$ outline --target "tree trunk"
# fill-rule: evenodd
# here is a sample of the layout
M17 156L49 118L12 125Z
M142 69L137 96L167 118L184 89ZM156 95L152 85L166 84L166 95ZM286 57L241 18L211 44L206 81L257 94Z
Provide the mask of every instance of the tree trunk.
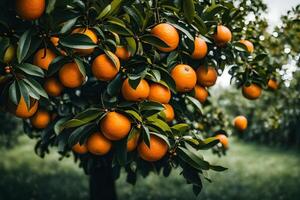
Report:
M117 200L117 197L115 187L115 180L114 182L112 167L108 165L102 165L104 166L95 167L90 174L90 200Z

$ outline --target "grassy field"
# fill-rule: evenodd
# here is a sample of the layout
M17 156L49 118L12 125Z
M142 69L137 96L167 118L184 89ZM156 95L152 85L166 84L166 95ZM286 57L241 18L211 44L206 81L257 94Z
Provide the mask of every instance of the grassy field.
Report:
M299 187L300 183L300 153L290 150L274 149L236 141L232 141L231 148L227 156L220 159L209 152L205 152L206 159L216 164L222 164L230 169L224 173L210 173L214 183L206 183L200 196L197 199L193 194L190 185L186 185L184 180L178 175L179 171L174 171L168 179L154 174L145 179L140 178L136 186L132 186L126 183L123 175L117 183L117 187L119 199L134 200L188 200L192 199L211 200L259 200L293 200L299 199L300 193ZM52 154L43 159L38 158L33 152L32 148L33 142L24 137L22 137L17 148L9 150L1 150L2 153L0 163L0 199L11 200L62 200L84 200L88 199L88 179L70 158L59 163L57 154Z

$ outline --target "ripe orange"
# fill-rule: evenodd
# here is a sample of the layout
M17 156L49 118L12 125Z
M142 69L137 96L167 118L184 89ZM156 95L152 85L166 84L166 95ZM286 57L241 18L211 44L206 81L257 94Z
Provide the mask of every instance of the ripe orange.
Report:
M237 116L236 118L235 116L234 122L233 120L235 128L239 130L240 131L244 131L247 127L248 121L247 123L247 118L243 116Z
M33 64L45 70L48 70L49 66L51 63L56 57L55 53L54 53L49 49L39 49L34 56L33 60Z
M228 136L222 135L224 134L220 134L216 136L215 137L220 140L220 142L226 150L227 148L228 150L229 145L229 141L227 137Z
M16 10L17 14L22 18L26 20L33 20L37 19L42 16L45 10L46 5L45 4L45 0L16 0L15 2Z
M253 43L248 40L240 40L239 42L245 45L246 46L249 53L253 53L254 49Z
M231 32L227 27L222 25L218 25L217 28L217 30L215 34L214 33L214 38L215 42L219 45L223 45L231 41L232 37L232 33Z
M59 37L55 36L52 36L50 39L50 40L55 47L57 47L59 44Z
M271 78L268 82L268 88L272 90L277 90L278 88L278 84L276 80L272 79Z
M134 89L130 86L128 77L123 83L122 88L122 94L124 98L128 101L140 101L144 100L148 98L150 92L150 88L149 85L146 80L142 79L136 89Z
M140 134L141 133L138 133L131 137L127 142L127 151L130 152L136 149L136 147L137 147Z
M201 102L202 103L204 103L207 99L207 98L209 95L207 91L204 87L197 85L196 85L194 89L195 94L195 98Z
M70 88L74 88L78 87L82 85L85 79L85 78L81 73L76 63L74 62L66 64L60 69L59 74L59 78L61 83L66 87Z
M174 120L174 118L175 116L173 107L169 104L163 104L163 105L165 109L163 111L166 117L166 121L169 122L173 120Z
M166 142L162 139L157 136L152 134L151 136L150 134L150 148L143 142L139 144L138 148L138 152L140 156L143 160L151 162L160 160L162 158L165 156L168 150L168 146Z
M54 78L50 78L46 80L44 84L45 91L46 91L48 95L55 97L60 96L62 92L63 88L63 85L56 79Z
M47 127L51 120L50 114L47 111L43 110L38 110L33 116L30 120L33 127L37 128L38 129L42 129Z
M77 33L83 34L87 36L91 39L94 44L97 44L98 40L98 38L96 34L90 29L86 28L77 28L72 31L72 34ZM93 52L95 48L90 48L86 49L76 49L75 52L76 52L83 56L86 56L92 53L93 53Z
M102 54L96 57L92 64L92 72L93 74L98 80L107 81L111 80L116 76L119 71L120 67L120 63L119 59L115 54L111 53L110 54L113 58L116 64L116 66L113 61L111 61L110 59L106 54Z
M174 50L178 47L179 43L179 35L177 30L171 25L167 23L163 23L156 25L153 29L152 27L151 34L152 34L160 39L166 43L169 47L166 48L162 47L158 47L159 50L165 52L170 52Z
M76 153L80 154L84 154L88 152L87 146L85 144L81 145L79 144L81 143L79 143L75 144L72 148L72 150Z
M197 77L196 73L193 68L188 65L182 64L178 64L172 69L171 74L171 75L175 82L177 91L181 92L185 92L190 91L195 87L197 81Z
M31 99L31 105L29 109L27 106L25 100L22 95L19 102L20 103L16 106L14 105L10 106L13 108L11 109L16 116L20 118L28 118L33 116L36 112L38 108L38 104L39 104L37 100L33 99Z
M112 144L110 140L109 140L105 137L99 132L95 132L97 133L94 133L88 138L87 143L86 145L89 152L96 155L104 155L108 153L111 149L112 148Z
M216 69L214 67L210 67L210 66L206 68L205 66L200 66L197 70L197 79L199 84L203 86L208 87L213 86L216 82L218 75Z
M198 37L196 37L194 43L194 50L192 54L192 58L195 59L200 59L204 58L207 54L208 48L206 42L202 38Z
M122 60L127 60L129 59L131 55L129 51L128 51L126 47L122 46L117 46L116 49L115 53L117 57L121 59Z
M257 99L258 98L259 98L262 92L262 88L256 84L253 83L248 86L243 86L242 91L243 96L248 99L253 100Z
M152 83L150 86L150 92L148 98L149 100L159 102L163 104L169 103L169 102L171 98L171 91L165 86L161 84L157 83Z
M128 117L120 113L114 112L108 112L104 118L102 119L100 123L100 127L102 132L105 137L111 140L119 140L126 137L131 129L131 122Z

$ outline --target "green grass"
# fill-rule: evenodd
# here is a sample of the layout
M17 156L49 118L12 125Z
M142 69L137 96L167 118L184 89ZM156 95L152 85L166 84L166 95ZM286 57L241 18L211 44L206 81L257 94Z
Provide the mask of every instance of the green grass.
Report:
M205 182L203 191L197 199L218 200L228 199L233 200L238 199L255 200L259 199L268 200L274 199L279 200L289 200L298 199L300 195L299 184L300 186L300 153L292 150L284 150L271 148L249 144L234 140L231 145L231 148L226 157L219 158L208 151L204 153L206 159L216 164L222 164L230 169L223 173L210 173L214 183ZM0 163L0 199L13 200L45 200L58 200L62 199L67 200L79 200L88 199L88 179L73 161L73 158L64 159L62 162L58 161L59 156L55 152L43 159L34 155L32 148L33 142L22 136L20 143L17 148L9 150L1 150L2 152ZM180 172L176 170L167 178L153 174L145 179L139 177L136 187L126 183L124 173L117 183L117 187L119 199L134 200L145 200L149 199L162 200L185 200L196 199L192 192L191 186L186 184L183 178L177 174Z

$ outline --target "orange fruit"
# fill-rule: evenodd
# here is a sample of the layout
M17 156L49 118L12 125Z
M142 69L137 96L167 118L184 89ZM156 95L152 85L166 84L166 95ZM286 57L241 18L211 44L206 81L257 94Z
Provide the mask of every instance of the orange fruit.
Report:
M217 134L219 135L215 136L218 140L219 138L220 143L222 144L225 149L227 149L229 146L229 141L227 137L228 136L226 136L222 134Z
M245 45L246 46L249 53L253 53L254 49L253 43L248 40L240 40L239 42Z
M96 34L90 29L86 28L77 28L72 31L72 34L77 33L83 34L89 37L94 44L97 44L98 40L98 38ZM95 48L90 48L86 49L75 49L75 53L76 52L83 56L86 56L92 53L93 53L93 52Z
M87 146L85 144L81 145L79 144L81 143L79 143L75 144L72 148L72 150L76 153L80 154L84 154L88 152Z
M195 59L200 59L204 58L207 54L208 48L206 42L202 38L198 37L196 37L194 43L194 50L192 54L192 58Z
M166 121L169 122L173 120L175 116L173 107L169 104L163 104L164 108L164 109L163 111L166 117Z
M148 83L146 80L142 79L138 85L136 89L134 89L131 87L129 83L129 79L128 78L123 82L122 89L122 94L124 98L128 101L140 101L144 100L148 98L150 92L150 88Z
M232 37L232 33L231 32L227 27L222 25L218 25L217 28L217 30L215 34L214 35L214 39L217 44L222 45L223 45L231 41Z
M179 43L179 35L177 30L171 25L167 23L162 23L157 25L151 30L151 34L157 37L161 40L165 42L169 47L165 48L166 47L158 47L159 50L165 52L170 52L174 50L178 47Z
M150 148L143 142L139 144L138 148L138 152L140 156L143 160L151 162L160 160L161 159L165 156L168 150L168 146L166 142L162 139L157 136L152 134L151 136L150 134Z
M127 151L130 152L136 149L136 147L137 147L140 134L141 133L138 133L136 134L130 138L127 142Z
M169 103L169 102L171 98L171 91L165 86L161 84L157 83L152 83L150 86L150 92L148 98L149 100L157 102L164 104Z
M39 49L34 56L33 60L33 64L45 70L48 70L49 66L51 63L56 57L55 53L54 53L49 49Z
M38 110L33 116L33 118L32 116L30 120L32 125L32 126L38 129L42 129L47 127L51 120L50 114L47 111L43 110Z
M203 86L208 87L213 86L216 82L218 75L216 69L214 67L210 67L210 66L206 68L205 66L200 66L197 70L197 79L199 84Z
M50 39L50 40L55 47L57 47L59 44L59 37L55 36L52 36Z
M21 96L19 103L16 107L16 105L11 105L12 109L11 109L16 116L20 118L28 118L33 116L36 112L38 108L38 104L39 104L37 100L33 99L31 99L31 105L29 109L27 106L25 100L23 96Z
M102 54L96 57L93 62L92 65L92 72L95 77L99 80L106 81L112 80L117 74L119 71L120 67L120 63L119 59L115 54L111 53L110 52L111 58L112 56L116 64L117 65L115 65L106 54Z
M277 90L278 88L278 84L276 80L272 79L271 78L268 82L268 88L272 90Z
M97 133L94 133L90 136L89 137L86 144L87 148L89 152L95 155L104 155L108 153L111 149L112 148L112 144L110 140L109 140L105 137L99 132L95 132Z
M126 47L122 46L117 46L116 49L115 53L117 57L121 59L122 60L127 60L129 59L131 55L129 51L128 51Z
M195 94L195 98L201 102L202 103L204 103L207 99L207 98L209 95L207 91L204 87L197 85L196 85L194 89Z
M63 66L59 71L59 78L61 83L66 87L70 88L74 88L78 87L82 85L85 79L85 78L81 73L76 63L74 62L73 62L63 65Z
M113 112L108 112L105 117L101 120L100 125L101 130L104 136L109 139L112 140L119 140L124 138L128 135L130 130L131 130L131 122L128 117L120 113L112 111Z
M57 79L53 78L49 78L45 81L44 85L45 91L46 91L48 95L55 97L60 96L63 90L63 86Z
M248 86L243 86L242 90L243 96L247 98L247 99L254 100L260 97L260 96L262 92L262 88L256 84L253 83Z
M233 120L235 128L239 130L240 131L244 131L247 127L248 121L247 123L247 118L243 116L237 116L236 118L235 116L234 122Z
M185 92L190 91L195 87L197 81L197 77L196 73L193 68L188 65L182 64L178 64L173 69L172 68L171 75L175 82L177 91L181 92Z
M28 20L34 20L40 18L43 14L45 10L46 6L45 4L45 0L16 0L15 2L16 10L17 14L23 19Z

